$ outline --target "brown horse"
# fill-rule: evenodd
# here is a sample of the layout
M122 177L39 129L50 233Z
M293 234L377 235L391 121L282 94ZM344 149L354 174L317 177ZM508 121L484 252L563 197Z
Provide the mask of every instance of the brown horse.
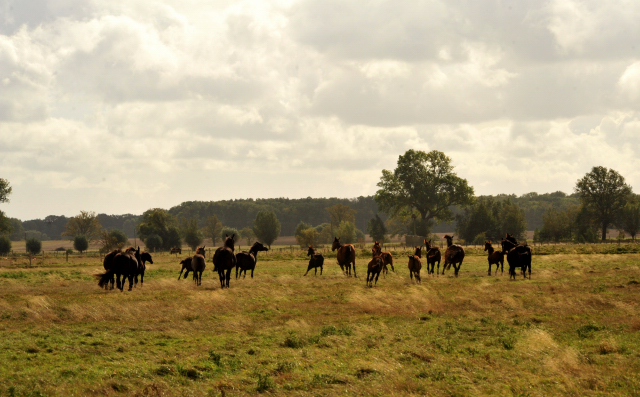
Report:
M113 269L114 263L114 259L116 255L122 252L119 248L110 252L105 256L103 264L104 269L108 272ZM107 289L110 283L110 290L114 289L115 281L115 273L111 273L111 277L108 282L104 284L104 288Z
M309 244L307 256L310 256L310 258L307 270L304 275L305 277L312 268L315 272L314 275L317 275L317 268L319 267L321 271L321 276L323 271L324 256L321 254L316 254L314 248Z
M236 273L236 280L238 277L238 275L244 271L244 275L243 278L246 277L247 270L251 270L251 279L253 276L254 270L257 262L257 258L258 252L263 251L268 251L269 249L259 242L255 242L250 249L248 253L246 252L241 252L236 255L237 260Z
M520 267L525 278L527 277L526 272L528 268L529 274L529 279L531 279L531 273L532 251L530 247L526 244L519 244L513 236L507 233L507 237L501 241L503 251L506 252L507 260L509 267L510 280L513 276L515 280L515 268Z
M218 272L219 277L221 284L221 288L229 288L229 284L231 276L231 271L237 264L237 259L234 253L234 240L235 234L231 236L227 235L224 244L224 246L217 249L213 259L214 265L214 271Z
M504 253L502 250L496 252L492 246L491 241L485 241L484 251L488 251L488 275L491 276L491 268L494 263L496 266L495 275L497 275L498 268L500 267L501 273L503 275Z
M464 250L462 246L453 244L453 236L445 235L444 237L447 241L447 249L445 252L445 262L443 266L443 276L446 269L449 269L453 264L455 276L458 277L459 270L462 264L465 254Z
M181 248L177 247L173 247L175 248L171 248L170 254L180 254L180 256L182 252Z
M375 250L374 255L378 255L382 257L384 262L383 273L384 274L388 273L387 265L390 265L393 272L395 272L395 270L393 264L393 257L391 253L389 252L383 252L381 251L381 247L378 241L375 241L373 248Z
M337 248L337 261L343 272L347 275L351 276L351 264L353 264L353 271L354 277L357 277L356 272L356 252L354 246L350 244L346 244L342 245L337 237L334 236L334 240L332 244L332 251L335 251ZM345 273L345 268L347 269Z
M431 246L431 240L427 241L425 238L424 242L426 251L427 266L428 274L434 274L434 269L437 261L437 269L436 274L438 274L441 260L441 253L439 248L435 246Z
M205 246L197 247L195 255L192 258L191 265L193 273L193 278L196 285L197 286L201 285L202 274L206 268L205 255Z
M369 288L374 286L374 275L375 277L375 284L377 287L377 282L381 271L384 267L384 260L382 256L374 253L373 257L368 264L367 271L367 275L366 284Z
M188 257L188 258L183 259L180 263L182 266L178 279L179 281L181 277L184 270L187 270L184 274L184 276L185 280L188 275L188 273L192 271L192 257Z
M417 283L421 283L420 272L422 266L421 263L421 247L415 247L414 255L409 255L408 258L409 258L408 267L410 271L410 276L413 283L414 274Z
M137 287L138 279L138 275L140 275L140 281L141 287L143 286L144 278L144 274L146 270L146 263L144 262L150 262L148 263L153 264L153 262L152 258L150 254L146 252L143 252L139 254L140 258L139 257L140 265L138 274L134 277L134 287Z

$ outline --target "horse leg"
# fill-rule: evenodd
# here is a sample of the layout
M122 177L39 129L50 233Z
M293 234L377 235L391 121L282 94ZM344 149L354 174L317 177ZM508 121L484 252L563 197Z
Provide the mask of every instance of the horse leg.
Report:
M354 258L353 263L353 273L355 278L357 278L356 269L356 263Z
M375 284L377 287L377 283L379 276L380 272L379 270L376 274Z
M421 284L420 271L419 269L416 273L416 279L418 284Z
M224 270L222 268L218 268L218 270L219 280L221 284L221 288L224 289Z
M128 291L132 291L133 287L133 277L134 279L133 275L129 274L131 275L128 275L129 286Z
M180 280L184 269L185 268L181 269L178 279L179 280Z
M253 280L253 276L255 268L252 268L251 271L251 277ZM245 275L246 277L246 273L245 271Z
M239 271L239 266L237 266L236 269L236 279L238 279ZM241 274L241 271L240 272Z
M231 270L232 270L231 268L227 270L226 277L226 287L229 288L229 284L231 275Z

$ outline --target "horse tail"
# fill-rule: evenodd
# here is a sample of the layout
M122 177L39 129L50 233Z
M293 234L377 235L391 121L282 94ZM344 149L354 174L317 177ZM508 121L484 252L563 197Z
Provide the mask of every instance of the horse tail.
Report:
M102 274L97 274L93 276L97 278L99 279L98 285L102 288L108 284L113 274L113 270L108 270L108 271Z
M393 256L389 254L388 253L387 258L389 259L389 263L392 267L393 265Z

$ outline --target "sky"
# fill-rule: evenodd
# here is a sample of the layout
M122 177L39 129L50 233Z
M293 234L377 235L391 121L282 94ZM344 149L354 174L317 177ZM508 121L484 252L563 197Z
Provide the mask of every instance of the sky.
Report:
M169 208L185 201L283 197L354 197L374 194L383 169L394 170L399 156L409 149L442 151L451 158L458 176L467 179L477 195L572 192L576 182L595 165L616 169L638 193L640 178L640 1L595 0L365 1L325 0L302 1L0 0L0 178L8 179L14 189L9 202L0 207L9 216L25 220L54 215L73 216L84 210L110 214L139 213L154 207Z

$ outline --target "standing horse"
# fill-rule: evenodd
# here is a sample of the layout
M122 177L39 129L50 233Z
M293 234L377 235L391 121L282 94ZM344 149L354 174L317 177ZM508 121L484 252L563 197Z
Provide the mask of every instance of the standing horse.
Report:
M206 268L205 253L205 246L197 247L195 254L192 258L191 262L191 266L193 271L193 279L196 285L197 286L201 285L202 274Z
M213 258L214 266L214 271L218 272L219 277L221 284L221 288L229 288L229 284L231 275L231 271L237 264L237 259L234 253L234 241L235 233L234 235L226 237L223 247L219 247L216 251Z
M444 237L447 241L447 249L445 252L445 262L443 266L443 276L446 269L448 269L453 265L456 277L458 277L459 270L462 264L465 254L463 247L459 245L454 245L452 242L454 236L445 235Z
M138 255L140 255L140 265L138 274L134 278L134 287L136 287L138 282L138 275L139 274L140 275L140 279L141 287L143 286L144 277L145 269L146 271L146 266L145 262L150 262L148 263L153 264L153 261L151 256L148 252L144 252Z
M269 249L259 242L255 242L250 249L248 253L246 252L241 252L236 255L237 262L236 271L236 280L238 277L238 275L244 271L244 275L243 278L246 277L247 270L251 270L251 278L253 278L254 271L257 261L257 255L259 251L268 251Z
M441 253L439 248L435 246L431 246L431 240L427 241L425 238L424 242L426 251L427 266L428 274L434 274L434 269L437 261L437 269L436 274L438 274L441 260Z
M495 275L497 275L498 268L500 267L501 273L502 275L503 273L504 255L504 251L496 251L492 246L491 241L485 241L484 251L488 251L488 275L491 276L491 268L494 263L496 266Z
M373 257L368 264L367 271L367 275L366 284L369 288L374 286L374 275L375 277L375 284L377 287L377 282L381 271L384 267L384 260L382 256L378 254L377 255L373 249L371 250L374 251L374 256Z
M531 279L531 272L532 252L530 247L525 244L518 244L514 237L511 235L507 234L507 238L502 240L501 243L503 251L506 252L509 269L510 278L516 279L515 268L520 266L523 276L527 278L526 272L527 268L529 272L529 279Z
M384 274L388 273L387 265L390 265L393 272L395 272L395 270L393 264L393 257L391 253L389 252L383 252L381 251L381 247L378 241L375 241L373 248L375 250L374 255L378 255L382 257L384 262L383 273Z
M320 267L322 276L323 268L324 258L322 254L316 254L314 250L310 244L308 248L307 256L310 256L310 258L307 270L304 275L305 277L312 268L313 268L315 272L314 274L317 275L317 268Z
M184 276L185 280L189 272L193 270L192 267L192 257L188 257L188 258L183 259L180 263L182 266L178 279L179 281L182 274L183 272L186 268L186 272L184 274Z
M114 265L114 259L116 255L122 252L119 248L110 252L105 256L103 264L104 269L108 272L113 269ZM110 273L111 277L108 282L104 283L104 288L107 289L110 283L110 290L114 289L115 281L115 273Z
M103 274L96 275L99 279L98 286L103 287L108 283L109 283L115 274L117 288L123 291L125 279L129 279L129 291L131 291L133 287L133 279L139 272L141 266L140 257L140 251L139 246L137 250L131 247L124 252L119 252L113 257L112 268Z
M354 277L357 277L356 272L356 264L355 260L356 256L356 252L354 246L350 244L346 244L342 245L337 237L334 236L334 240L332 244L332 251L335 251L337 248L337 261L343 272L344 273L350 276L351 274L351 264L353 264L353 271ZM345 266L347 270L345 273Z
M422 266L421 263L421 247L415 247L414 255L408 255L409 260L408 267L410 271L410 276L413 283L414 274L417 283L421 283L420 272Z

